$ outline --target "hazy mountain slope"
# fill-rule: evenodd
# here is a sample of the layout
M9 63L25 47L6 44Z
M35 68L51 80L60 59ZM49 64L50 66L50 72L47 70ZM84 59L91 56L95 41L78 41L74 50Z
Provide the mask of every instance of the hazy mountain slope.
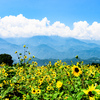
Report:
M12 44L20 45L24 44L25 40L26 42L28 38L24 38L20 37L21 38L16 37L18 38L5 38L3 39Z
M100 46L99 45L90 43L86 43L81 41L77 39L72 38L68 37L70 38L66 38L57 36L33 36L35 37L28 38L27 41L24 42L25 45L26 43L29 47L29 45L33 46L37 46L43 44L45 44L51 47L60 52L65 52L71 48L79 48L79 50L88 49L96 47Z
M18 51L18 53L22 53L23 55L24 51L23 45L25 44L28 48L27 50L31 52L31 55L34 55L39 58L43 59L47 59L51 58L56 59L61 59L70 58L70 59L76 56L77 55L82 58L85 59L92 57L99 57L100 59L100 54L99 56L100 50L100 45L98 45L94 43L90 43L84 42L80 40L72 38L68 37L70 38L61 37L57 36L32 36L34 37L26 38L9 38L1 39L0 37L0 53L4 53L3 52L11 54L15 60L17 58L17 54L16 56L15 51Z
M32 54L39 58L44 59L52 58L56 58L56 59L61 57L61 55L64 55L62 53L58 51L53 48L52 48L49 46L45 44L40 44L42 45L35 46L31 46L31 48L29 48L29 51L33 53Z
M0 54L5 54L3 53L10 54L13 58L14 59L18 58L17 57L15 53L15 51L17 51L21 52L22 50L21 51L21 46L14 44L12 44L8 42L3 39L0 38Z
M32 37L27 39L24 43L24 44L28 44L33 46L37 46L41 44L53 45L53 44L57 41L48 36L34 36Z
M100 40L85 40L81 39L81 41L88 43L92 43L100 45Z

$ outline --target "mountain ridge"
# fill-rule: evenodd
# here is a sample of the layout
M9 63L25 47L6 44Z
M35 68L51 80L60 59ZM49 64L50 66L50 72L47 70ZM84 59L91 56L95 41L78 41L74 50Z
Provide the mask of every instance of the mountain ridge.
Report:
M24 50L23 45L26 45L26 48L28 45L28 49L27 50L31 52L31 55L35 55L37 58L42 59L50 59L48 58L57 59L62 59L60 60L68 58L69 59L73 58L77 55L80 55L78 56L84 59L87 59L92 57L96 57L100 58L100 45L97 44L92 42L85 42L78 39L76 39L71 37L67 37L51 36L32 36L34 37L26 38L0 38L0 44L1 50L0 48L0 53L8 53L12 55L13 59L17 59L17 54L16 56L15 51L18 51L18 53L23 53L21 54L25 53L23 52Z

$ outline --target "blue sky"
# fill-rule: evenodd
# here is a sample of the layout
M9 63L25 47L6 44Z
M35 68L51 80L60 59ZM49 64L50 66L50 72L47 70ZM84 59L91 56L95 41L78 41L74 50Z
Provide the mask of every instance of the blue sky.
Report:
M95 21L100 22L100 0L0 0L0 17L8 16L11 15L15 15L15 16L19 14L23 14L26 18L30 18L33 19L33 18L41 20L42 18L47 17L51 22L52 23L56 21L60 21L61 22L66 24L64 25L67 25L71 27L72 27L73 23L79 21L86 21L91 24Z
M66 26L67 26L72 30L74 27L73 23L82 21L82 22L86 21L89 25L92 25L94 21L95 22L100 23L100 0L0 0L0 15L1 19L4 18L6 17L4 16L18 16L20 14L24 15L22 16L28 19L35 19L40 21L44 18L46 17L50 22L49 24L51 25L57 21L61 21L59 22L62 23Z

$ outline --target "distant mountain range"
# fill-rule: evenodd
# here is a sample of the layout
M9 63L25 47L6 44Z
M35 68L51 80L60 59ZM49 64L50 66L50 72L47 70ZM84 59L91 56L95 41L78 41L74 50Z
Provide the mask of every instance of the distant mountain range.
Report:
M26 38L0 38L0 54L5 53L10 54L13 58L14 61L18 61L17 58L17 54L16 56L15 51L19 51L17 52L20 53L24 54L24 50L23 45L25 45L29 48L26 50L30 51L31 55L29 55L29 57L34 55L38 58L43 60L44 59L60 59L62 60L67 59L71 59L75 57L77 54L80 58L85 59L90 59L88 58L95 57L100 58L100 48L99 41L91 40L80 40L73 38L69 37L65 38L67 37L51 36L32 36L34 37Z

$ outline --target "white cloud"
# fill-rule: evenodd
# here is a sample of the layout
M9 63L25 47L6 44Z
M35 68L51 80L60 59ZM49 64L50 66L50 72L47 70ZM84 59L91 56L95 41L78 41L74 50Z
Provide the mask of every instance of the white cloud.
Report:
M72 37L80 39L95 39L99 40L100 38L100 23L96 22L93 22L92 25L90 25L85 21L74 22L73 25L74 27L71 31L70 27L66 26L64 23L60 23L60 21L58 21L54 22L51 26L50 23L50 22L46 17L41 20L33 19L28 19L26 18L21 14L17 16L6 16L3 18L0 17L0 37L6 38L7 37L29 37L37 35L56 35L64 37Z

